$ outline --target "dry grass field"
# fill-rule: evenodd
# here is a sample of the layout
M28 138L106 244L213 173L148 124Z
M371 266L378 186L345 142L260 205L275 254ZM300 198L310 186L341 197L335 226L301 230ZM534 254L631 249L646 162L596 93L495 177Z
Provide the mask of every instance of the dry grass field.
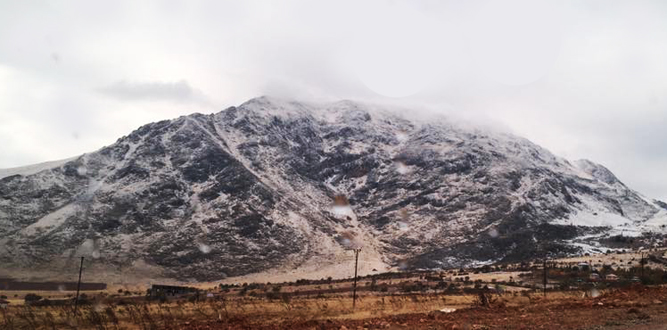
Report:
M621 280L617 282L591 282L586 280L591 270L576 269L571 265L549 271L549 293L545 298L540 290L543 271L535 264L519 269L510 266L492 269L448 270L436 272L384 273L358 280L358 298L354 307L352 303L352 284L350 280L325 279L278 283L199 284L200 293L196 295L167 296L148 298L145 286L110 285L106 291L86 291L76 312L72 304L73 291L0 291L10 305L0 309L0 329L377 329L381 328L394 329L667 329L667 289L662 285L667 277L660 264L647 262L645 273L632 263L639 260L640 255L616 253L555 260L554 266L589 262L593 267L596 261L606 264L628 260L623 267L600 269L601 273L616 272ZM35 293L43 298L36 303L25 303L25 296ZM653 285L646 286L630 279L639 274L646 276L641 280Z
M346 295L317 298L287 298L287 296L272 300L250 297L231 297L220 295L195 301L191 297L163 302L143 299L107 299L84 305L75 313L72 306L30 306L20 303L0 310L0 329L49 329L72 328L125 329L177 329L195 322L246 320L256 320L266 324L279 323L289 320L295 322L332 319L362 319L423 311L439 310L444 308L459 309L470 307L476 297L466 295L456 296L414 294L410 295L379 296L373 295L360 296L353 310L351 297Z
M602 329L630 329L644 326L648 329L660 329L667 317L667 289L663 287L635 287L603 292L597 297L586 297L580 292L552 292L545 298L539 293L515 293L475 295L421 294L369 295L361 296L353 310L351 297L345 295L315 298L296 297L271 300L265 298L217 296L190 302L187 298L162 302L158 301L111 299L80 306L76 314L72 306L14 306L0 310L0 328L5 329L254 329L355 329L359 328L426 329L434 328L449 329Z

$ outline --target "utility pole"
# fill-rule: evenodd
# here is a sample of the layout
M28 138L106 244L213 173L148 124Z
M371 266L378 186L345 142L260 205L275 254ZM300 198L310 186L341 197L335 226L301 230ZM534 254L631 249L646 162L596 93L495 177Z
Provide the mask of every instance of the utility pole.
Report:
M641 267L641 277L642 283L644 280L644 264L646 263L645 260L645 256L644 252L641 252L641 257L640 261Z
M356 304L356 296L357 280L357 276L358 256L361 249L354 249L355 255L355 272L354 276L353 293L353 309L355 308Z
M74 311L76 316L77 313L78 307L78 302L80 289L82 274L82 270L84 258L82 255L80 265L79 276L77 286L77 290L75 302L75 309Z
M543 289L544 297L546 297L547 285L547 260L545 257L543 267L544 271L543 278Z

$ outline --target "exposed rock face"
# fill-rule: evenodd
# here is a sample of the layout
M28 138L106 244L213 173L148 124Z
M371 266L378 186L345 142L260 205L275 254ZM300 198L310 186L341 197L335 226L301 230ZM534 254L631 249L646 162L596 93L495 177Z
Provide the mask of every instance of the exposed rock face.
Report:
M121 267L140 262L159 267L165 276L181 279L213 280L283 267L296 267L315 258L339 255L353 237L382 264L418 267L457 266L471 261L514 260L550 253L577 252L570 240L585 234L601 233L620 226L642 230L649 220L655 227L663 222L665 204L647 200L621 183L608 169L586 160L571 163L522 138L507 134L460 127L444 120L417 121L374 107L346 101L323 105L311 105L261 97L212 115L197 114L145 125L110 146L33 174L8 175L0 179L0 262L15 267L46 265L87 252L107 266ZM347 196L350 206L336 206L331 203L337 195Z

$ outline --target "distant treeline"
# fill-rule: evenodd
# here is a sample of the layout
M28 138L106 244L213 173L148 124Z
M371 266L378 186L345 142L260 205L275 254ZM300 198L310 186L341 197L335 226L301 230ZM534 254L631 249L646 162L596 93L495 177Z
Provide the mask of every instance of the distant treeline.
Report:
M77 291L77 282L32 282L18 281L11 279L0 279L0 290L9 291ZM108 284L104 283L92 283L90 282L86 283L82 282L80 289L84 291L106 290Z

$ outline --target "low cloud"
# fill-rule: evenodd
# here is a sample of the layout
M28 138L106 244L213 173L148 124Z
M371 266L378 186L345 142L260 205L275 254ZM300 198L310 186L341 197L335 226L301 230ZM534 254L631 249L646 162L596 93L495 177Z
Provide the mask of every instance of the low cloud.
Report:
M667 129L667 65L667 3L660 1L549 1L507 0L499 4L488 0L457 1L353 0L322 1L286 0L278 5L271 1L220 2L141 1L141 7L128 0L101 2L80 1L43 4L39 2L0 0L0 151L0 167L11 167L68 157L94 150L146 123L196 112L210 113L264 94L306 101L330 101L347 99L425 109L452 117L498 124L568 159L586 158L605 165L630 187L667 202ZM421 89L416 94L402 98L389 98Z
M168 101L186 103L208 104L209 100L202 92L197 89L192 87L186 80L182 80L175 82L130 82L123 80L115 83L109 86L98 89L99 92L115 99L126 101L136 101L140 100L153 101Z

